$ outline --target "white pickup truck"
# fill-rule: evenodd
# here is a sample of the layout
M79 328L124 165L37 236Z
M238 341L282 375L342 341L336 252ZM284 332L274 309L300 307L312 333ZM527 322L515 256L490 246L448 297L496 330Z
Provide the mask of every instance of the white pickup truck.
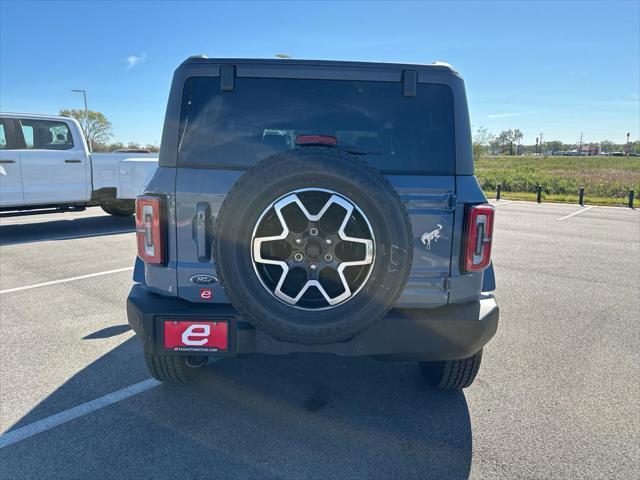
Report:
M141 193L157 168L157 154L107 153L90 153L79 123L75 119L59 116L5 113L0 113L0 212L45 209L56 209L61 211L99 205L108 213L119 216L128 216L134 213L135 197Z

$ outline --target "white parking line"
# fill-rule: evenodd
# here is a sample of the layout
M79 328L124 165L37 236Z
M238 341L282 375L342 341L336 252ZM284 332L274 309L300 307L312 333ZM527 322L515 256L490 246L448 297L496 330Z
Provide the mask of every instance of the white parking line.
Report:
M131 233L135 233L135 231L132 227L127 229L122 229L118 230L108 231L93 233L81 234L65 236L57 237L45 238L38 240L34 240L34 242L54 240L66 240L92 237L103 236L118 234Z
M107 231L72 235L57 236L40 238L14 242L10 241L5 243L0 242L0 245L13 245L44 242L51 241L56 241L78 239L113 235L131 233L136 233L132 227L128 229L112 230Z
M34 284L25 286L12 288L8 289L0 290L0 294L4 294L36 288L57 284L75 281L78 280L95 277L116 273L133 270L133 266L124 268L117 269L99 272L56 280Z
M151 389L161 384L157 380L149 378L143 381L82 404L27 425L8 432L0 436L0 449L38 434L57 426L63 424L80 417Z
M16 225L42 223L53 221L69 221L86 218L101 217L107 217L107 214L93 214L93 215L82 212L85 215L68 216L64 214L59 214L55 213L38 216L37 215L32 218L22 218L17 220L12 217L0 217L0 226L7 225Z
M564 220L579 214L587 211L593 208L595 208L595 206L591 206L587 207L572 213L563 217L556 219L559 221Z

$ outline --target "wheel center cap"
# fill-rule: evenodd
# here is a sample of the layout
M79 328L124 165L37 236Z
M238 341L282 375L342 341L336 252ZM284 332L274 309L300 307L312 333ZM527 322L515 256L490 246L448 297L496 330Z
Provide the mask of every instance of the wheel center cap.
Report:
M314 240L310 240L306 245L305 248L305 252L308 257L312 259L315 259L319 257L322 251L321 246L319 242Z

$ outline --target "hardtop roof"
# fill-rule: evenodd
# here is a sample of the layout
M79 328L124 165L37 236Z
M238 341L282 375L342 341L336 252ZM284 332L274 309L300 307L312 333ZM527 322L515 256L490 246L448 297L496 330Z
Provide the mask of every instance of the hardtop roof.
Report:
M254 64L277 65L285 66L289 65L302 66L325 66L346 67L356 67L405 69L418 70L429 70L448 71L454 73L458 73L449 63L437 61L431 64L421 64L381 62L350 61L328 60L292 59L286 59L228 58L209 58L204 55L188 57L181 65L206 64Z

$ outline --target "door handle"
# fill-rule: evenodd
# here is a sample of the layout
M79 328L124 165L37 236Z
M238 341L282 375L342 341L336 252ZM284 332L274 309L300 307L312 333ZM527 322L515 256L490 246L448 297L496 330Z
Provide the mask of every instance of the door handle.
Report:
M7 159L8 160L0 160L0 163L7 164L16 163L15 160L11 160Z
M65 163L81 163L81 160L75 159L67 159L66 158Z
M195 228L197 251L198 260L202 262L210 261L211 255L211 227L210 207L208 203L200 202L196 206Z

